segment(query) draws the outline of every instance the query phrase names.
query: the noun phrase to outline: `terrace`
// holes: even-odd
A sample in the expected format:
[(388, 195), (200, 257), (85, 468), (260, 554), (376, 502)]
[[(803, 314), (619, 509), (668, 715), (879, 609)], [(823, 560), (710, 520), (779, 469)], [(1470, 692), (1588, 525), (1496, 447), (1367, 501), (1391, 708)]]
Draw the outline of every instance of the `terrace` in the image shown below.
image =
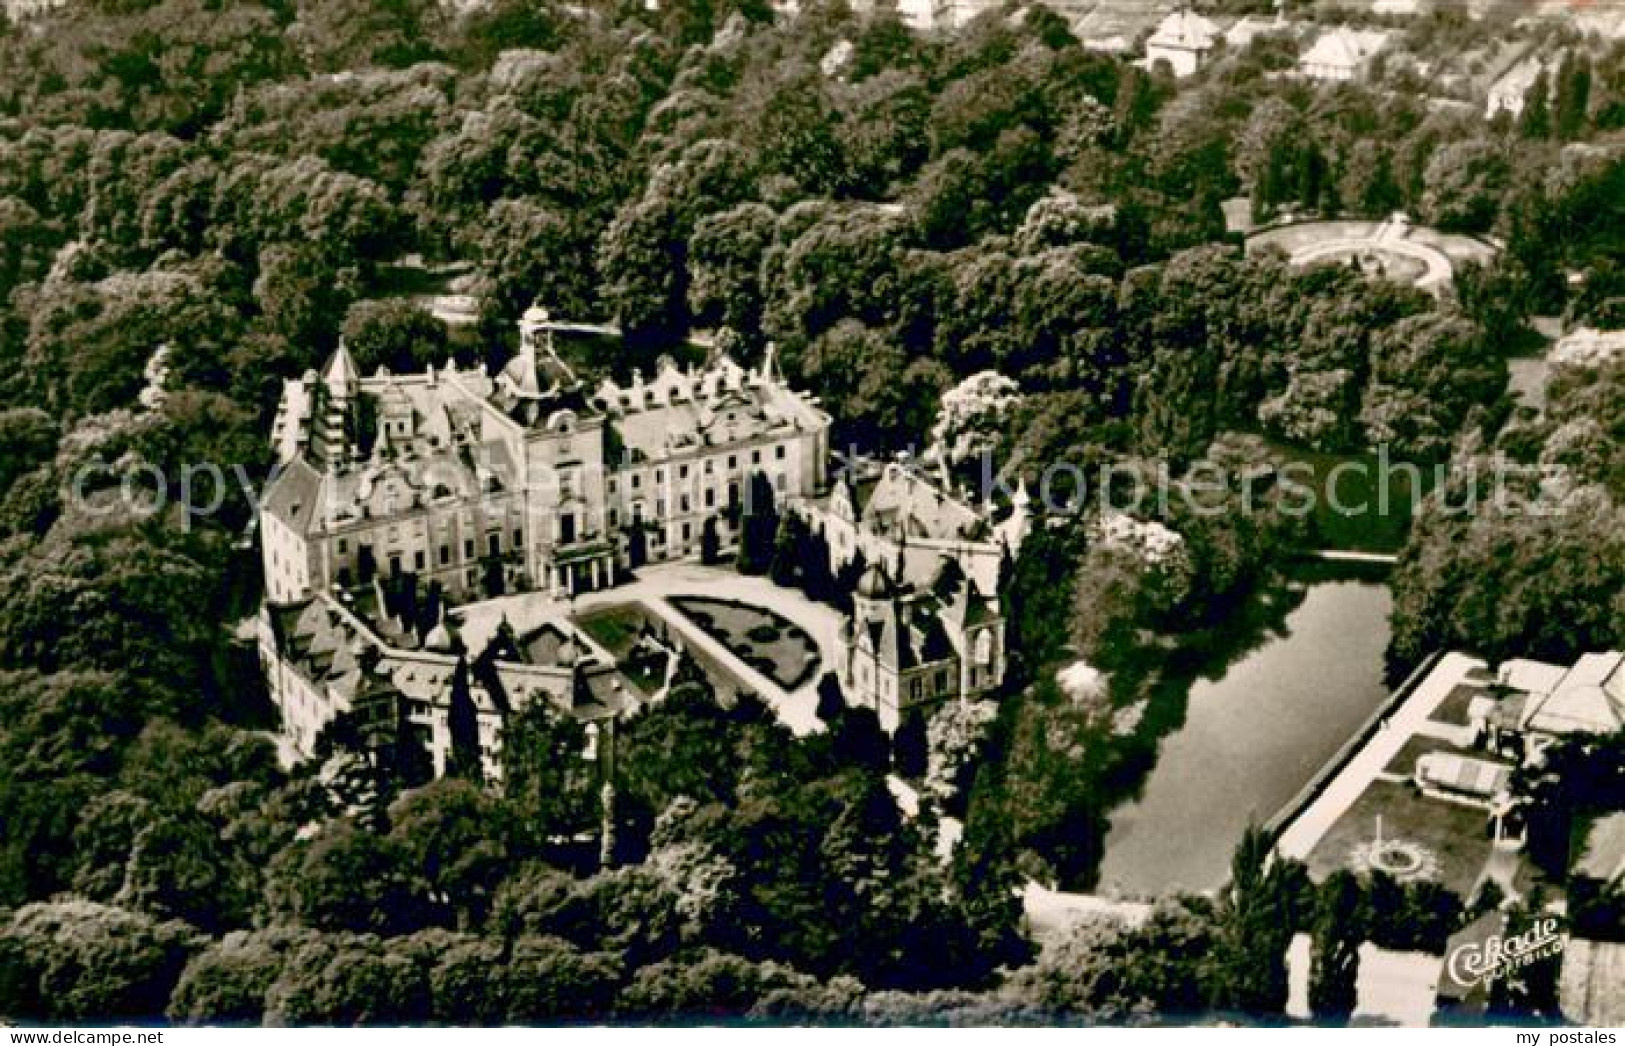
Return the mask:
[(1430, 879), (1468, 900), (1483, 879), (1492, 878), (1508, 888), (1517, 888), (1527, 874), (1511, 845), (1497, 845), (1493, 837), (1495, 821), (1483, 802), (1472, 804), (1420, 792), (1414, 780), (1418, 762), (1429, 757), (1446, 770), (1463, 760), (1484, 761), (1486, 754), (1468, 746), (1467, 707), (1483, 690), (1487, 675), (1484, 664), (1458, 655), (1446, 655), (1383, 715), (1379, 725), (1333, 774), (1319, 794), (1284, 824), (1277, 846), (1282, 854), (1303, 859), (1317, 879), (1341, 868), (1359, 871), (1380, 869), (1400, 879)]

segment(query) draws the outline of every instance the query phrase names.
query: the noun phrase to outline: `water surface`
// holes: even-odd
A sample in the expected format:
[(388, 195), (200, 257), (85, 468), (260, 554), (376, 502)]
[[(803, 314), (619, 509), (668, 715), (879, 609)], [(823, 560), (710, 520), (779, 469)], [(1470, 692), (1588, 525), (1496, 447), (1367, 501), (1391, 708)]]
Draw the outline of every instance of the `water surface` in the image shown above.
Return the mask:
[(1232, 852), (1250, 820), (1263, 823), (1296, 794), (1387, 696), (1383, 673), (1391, 599), (1387, 585), (1368, 580), (1322, 580), (1308, 585), (1301, 603), (1287, 615), (1283, 630), (1190, 685), (1184, 724), (1161, 741), (1157, 761), (1138, 798), (1126, 801), (1112, 813), (1100, 871), (1099, 890), (1145, 895), (1179, 888), (1210, 889), (1225, 880)]

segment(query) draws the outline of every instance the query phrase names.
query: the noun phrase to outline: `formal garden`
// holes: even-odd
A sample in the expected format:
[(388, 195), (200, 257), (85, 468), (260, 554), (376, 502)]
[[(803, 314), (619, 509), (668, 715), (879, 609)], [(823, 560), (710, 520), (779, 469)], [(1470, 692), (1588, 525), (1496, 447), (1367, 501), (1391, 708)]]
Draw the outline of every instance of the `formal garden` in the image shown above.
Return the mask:
[(820, 662), (816, 642), (806, 630), (775, 612), (733, 600), (696, 596), (674, 596), (669, 601), (673, 607), (742, 661), (758, 671), (786, 691), (795, 690), (810, 680), (818, 670)]
[(665, 683), (667, 674), (667, 657), (660, 643), (649, 641), (660, 634), (660, 623), (653, 620), (638, 604), (619, 604), (595, 609), (574, 622), (590, 637), (613, 656), (621, 673), (646, 695), (656, 694)]
[[(1377, 780), (1369, 788), (1323, 837), (1308, 859), (1310, 873), (1319, 879), (1342, 867), (1365, 871), (1378, 866), (1399, 878), (1419, 877), (1434, 881), (1464, 900), (1470, 896), (1491, 850), (1485, 811), (1418, 795), (1410, 784)], [(1413, 858), (1419, 863), (1413, 872), (1381, 864), (1386, 860), (1404, 861), (1408, 870)]]
[(1487, 263), (1494, 258), (1495, 248), (1481, 239), (1411, 224), (1398, 214), (1386, 221), (1359, 220), (1315, 221), (1276, 226), (1254, 234), (1247, 242), (1249, 252), (1269, 245), (1285, 251), (1294, 265), (1301, 266), (1319, 262), (1351, 263), (1365, 273), (1437, 293), (1450, 285), (1456, 265), (1465, 262)]

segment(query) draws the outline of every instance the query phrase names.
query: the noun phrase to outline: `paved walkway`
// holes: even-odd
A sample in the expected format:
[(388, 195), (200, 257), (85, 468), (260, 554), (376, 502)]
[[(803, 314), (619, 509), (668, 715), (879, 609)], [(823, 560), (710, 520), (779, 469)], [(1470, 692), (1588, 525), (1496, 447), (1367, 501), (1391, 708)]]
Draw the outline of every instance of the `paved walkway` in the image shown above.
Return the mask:
[[(471, 648), (479, 648), (492, 636), (503, 617), (521, 634), (548, 621), (565, 619), (601, 607), (636, 604), (663, 620), (689, 645), (717, 662), (774, 708), (781, 721), (799, 736), (825, 729), (816, 715), (818, 677), (837, 663), (842, 616), (831, 607), (810, 601), (798, 591), (777, 586), (765, 577), (744, 576), (727, 569), (686, 562), (645, 566), (633, 581), (608, 589), (578, 594), (572, 602), (537, 592), (511, 595), (470, 605), (458, 611), (463, 637)], [(822, 664), (807, 682), (789, 693), (733, 654), (671, 606), (667, 599), (681, 594), (733, 599), (774, 610), (806, 630), (816, 643)]]
[(1339, 260), (1351, 254), (1357, 255), (1366, 251), (1391, 253), (1420, 262), (1424, 267), (1424, 273), (1413, 282), (1421, 290), (1437, 291), (1450, 285), (1453, 274), (1451, 263), (1443, 253), (1435, 248), (1391, 235), (1378, 235), (1365, 239), (1342, 239), (1308, 247), (1292, 255), (1292, 263), (1301, 266), (1328, 259)]
[(1470, 673), (1486, 668), (1483, 662), (1454, 652), (1444, 655), (1403, 704), (1388, 716), (1387, 721), (1343, 767), (1312, 802), (1284, 827), (1277, 839), (1277, 851), (1284, 857), (1306, 859), (1321, 839), (1353, 805), (1414, 735), (1434, 736), (1429, 717), (1457, 686), (1466, 681)]

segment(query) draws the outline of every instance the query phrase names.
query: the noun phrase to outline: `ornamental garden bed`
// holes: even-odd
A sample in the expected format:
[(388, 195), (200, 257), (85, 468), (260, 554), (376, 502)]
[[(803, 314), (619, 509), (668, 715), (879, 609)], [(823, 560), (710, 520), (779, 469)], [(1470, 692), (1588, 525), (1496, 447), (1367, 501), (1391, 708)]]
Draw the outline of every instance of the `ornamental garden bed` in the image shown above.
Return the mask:
[(661, 627), (658, 618), (651, 618), (642, 607), (635, 604), (621, 604), (596, 609), (577, 619), (577, 626), (613, 656), (621, 675), (645, 696), (655, 694), (665, 682), (667, 669), (665, 656), (639, 644), (646, 630), (659, 634)]
[(1470, 896), (1492, 848), (1485, 811), (1417, 795), (1410, 785), (1375, 780), (1324, 836), (1306, 860), (1311, 874), (1319, 880), (1338, 868), (1351, 868), (1356, 850), (1377, 840), (1378, 822), (1381, 818), (1381, 839), (1390, 844), (1402, 843), (1426, 855), (1432, 870), (1428, 877), (1465, 899)]
[(667, 601), (679, 612), (741, 660), (787, 691), (797, 689), (813, 677), (819, 668), (817, 645), (805, 629), (775, 612), (734, 600), (695, 596), (674, 596)]

